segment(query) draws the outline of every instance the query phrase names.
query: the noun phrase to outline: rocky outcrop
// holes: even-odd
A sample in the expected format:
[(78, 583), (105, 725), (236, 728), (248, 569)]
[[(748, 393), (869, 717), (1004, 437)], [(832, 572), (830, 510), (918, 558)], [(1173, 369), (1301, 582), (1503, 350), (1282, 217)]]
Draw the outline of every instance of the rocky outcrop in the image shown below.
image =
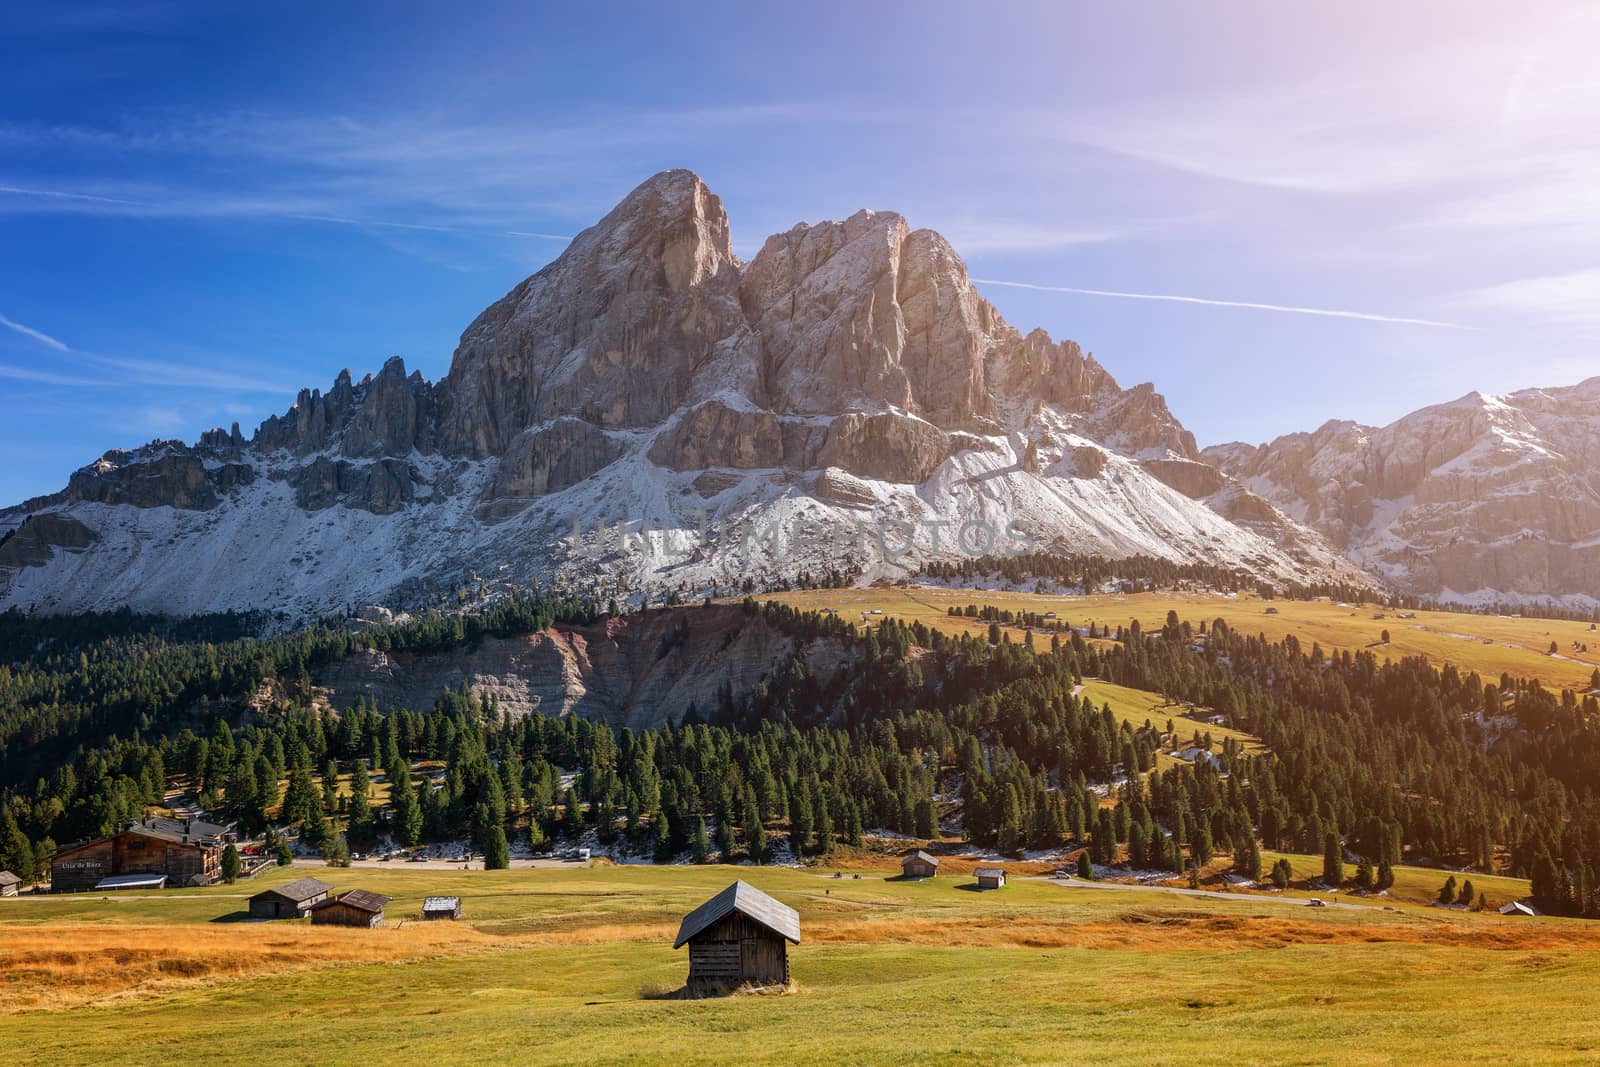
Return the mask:
[(93, 545), (98, 539), (97, 535), (83, 523), (66, 515), (56, 514), (43, 514), (26, 517), (20, 525), (0, 537), (0, 571), (42, 566), (50, 562), (57, 549), (69, 551), (82, 551)]
[(717, 467), (748, 469), (779, 467), (785, 463), (785, 446), (783, 429), (778, 418), (770, 412), (734, 409), (714, 399), (689, 411), (657, 438), (647, 454), (652, 463), (674, 470), (683, 471)]
[(522, 432), (512, 442), (496, 471), (491, 494), (493, 498), (533, 497), (566, 489), (587, 479), (620, 457), (626, 448), (602, 429), (579, 419), (567, 418)]
[(919, 484), (931, 476), (948, 455), (949, 443), (944, 432), (924, 420), (890, 413), (867, 415), (853, 413), (834, 419), (818, 459), (820, 465), (840, 468), (865, 477), (900, 483)]
[(1209, 459), (1296, 519), (1313, 528), (1374, 573), (1410, 592), (1489, 599), (1600, 593), (1600, 433), (1600, 377), (1570, 388), (1529, 390), (1504, 396), (1470, 395), (1452, 403), (1424, 409), (1383, 428), (1331, 421), (1312, 433), (1292, 434), (1258, 447), (1234, 444), (1207, 449)]
[(581, 234), (558, 260), (520, 284), (479, 316), (464, 333), (442, 388), (440, 443), (446, 452), (477, 457), (501, 455), (522, 429), (562, 416), (574, 416), (606, 429), (657, 426), (683, 406), (698, 372), (710, 361), (718, 345), (744, 328), (737, 296), (737, 271), (721, 201), (688, 171), (670, 171), (645, 182), (594, 227)]
[(1158, 459), (1144, 459), (1141, 465), (1164, 483), (1193, 499), (1203, 499), (1221, 490), (1228, 481), (1227, 476), (1209, 463), (1180, 459)]
[(208, 465), (200, 452), (178, 443), (156, 443), (149, 452), (113, 451), (71, 475), (66, 493), (67, 500), (148, 508), (167, 506), (192, 510), (214, 509), (223, 495), (254, 480), (255, 470), (242, 462)]
[(804, 655), (813, 674), (824, 688), (855, 661), (840, 643), (820, 640), (803, 647), (736, 606), (688, 611), (673, 609), (615, 618), (592, 626), (559, 625), (524, 637), (486, 639), (474, 648), (434, 654), (362, 652), (321, 669), (315, 681), (328, 689), (331, 702), (342, 708), (370, 698), (383, 709), (431, 707), (445, 691), (465, 687), (482, 696), (492, 696), (507, 715), (575, 715), (637, 730), (681, 723), (687, 718), (715, 722), (743, 703), (758, 685), (798, 652)]
[(392, 514), (416, 501), (416, 474), (404, 461), (386, 458), (362, 465), (321, 456), (291, 473), (287, 479), (295, 491), (296, 504), (305, 510), (316, 511), (339, 505), (382, 515)]
[(268, 417), (251, 440), (259, 451), (285, 450), (299, 457), (327, 449), (352, 458), (404, 455), (414, 450), (428, 452), (436, 447), (435, 389), (418, 374), (406, 375), (403, 359), (391, 357), (376, 377), (370, 375), (353, 384), (349, 370), (340, 371), (327, 395), (315, 389), (302, 390), (296, 401), (284, 415)]

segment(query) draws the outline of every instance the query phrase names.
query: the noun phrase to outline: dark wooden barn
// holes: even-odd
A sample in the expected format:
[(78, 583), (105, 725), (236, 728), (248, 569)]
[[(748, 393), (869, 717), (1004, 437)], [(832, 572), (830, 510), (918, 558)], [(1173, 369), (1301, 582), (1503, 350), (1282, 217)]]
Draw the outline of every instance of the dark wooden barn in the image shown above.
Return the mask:
[(1003, 888), (1006, 884), (1006, 870), (1001, 867), (977, 867), (974, 872), (980, 889), (990, 890)]
[(301, 918), (313, 907), (329, 897), (333, 887), (310, 877), (295, 880), (278, 887), (265, 890), (252, 896), (249, 901), (249, 913), (253, 918), (272, 919), (286, 919)]
[(926, 851), (918, 850), (902, 859), (902, 870), (904, 878), (931, 878), (937, 875), (939, 859)]
[(690, 968), (687, 988), (694, 993), (712, 993), (732, 990), (743, 985), (782, 986), (789, 982), (787, 943), (799, 944), (801, 939), (798, 912), (740, 880), (728, 887), (684, 918), (673, 947), (689, 946)]
[(392, 898), (387, 896), (355, 888), (335, 897), (327, 898), (310, 908), (312, 924), (329, 924), (371, 928), (381, 926), (384, 920), (384, 907)]
[(21, 884), (21, 878), (9, 870), (0, 870), (0, 896), (11, 897), (19, 895)]

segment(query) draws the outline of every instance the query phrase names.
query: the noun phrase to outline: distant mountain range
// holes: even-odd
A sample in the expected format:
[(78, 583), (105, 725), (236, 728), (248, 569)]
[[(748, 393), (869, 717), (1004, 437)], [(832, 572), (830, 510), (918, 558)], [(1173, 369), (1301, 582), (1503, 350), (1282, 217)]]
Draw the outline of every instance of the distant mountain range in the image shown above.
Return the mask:
[(1258, 447), (1235, 444), (1207, 448), (1205, 458), (1295, 519), (1315, 530), (1357, 564), (1393, 587), (1455, 601), (1550, 599), (1589, 608), (1600, 595), (1600, 380), (1599, 376), (1569, 388), (1527, 390), (1500, 396), (1473, 393), (1457, 401), (1423, 409), (1380, 429), (1336, 420), (1311, 433), (1292, 434)]
[(471, 580), (566, 582), (621, 592), (728, 589), (810, 573), (863, 580), (904, 575), (928, 559), (1026, 549), (1117, 556), (1140, 554), (1237, 567), (1273, 581), (1382, 581), (1410, 592), (1491, 598), (1600, 593), (1600, 501), (1595, 480), (1600, 378), (1571, 390), (1469, 398), (1376, 430), (1340, 423), (1258, 447), (1227, 445), (1202, 452), (1150, 384), (1124, 389), (1079, 345), (1013, 329), (973, 288), (960, 257), (938, 233), (911, 229), (899, 215), (869, 211), (772, 236), (748, 264), (733, 256), (722, 202), (690, 171), (657, 174), (466, 328), (446, 378), (431, 384), (395, 359), (359, 382), (343, 371), (326, 393), (311, 389), (247, 438), (237, 428), (108, 454), (73, 475), (64, 491), (0, 511), (0, 605), (61, 612), (120, 607), (184, 614), (239, 608), (314, 615), (362, 604), (425, 602)]

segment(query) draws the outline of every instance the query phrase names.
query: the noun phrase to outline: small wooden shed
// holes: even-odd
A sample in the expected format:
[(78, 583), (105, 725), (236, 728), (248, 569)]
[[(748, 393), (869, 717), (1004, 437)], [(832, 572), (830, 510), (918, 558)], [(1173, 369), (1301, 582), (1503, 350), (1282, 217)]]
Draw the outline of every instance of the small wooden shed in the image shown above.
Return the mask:
[(931, 878), (937, 875), (939, 863), (939, 858), (923, 850), (918, 850), (905, 857), (902, 861), (902, 870), (904, 878)]
[(312, 924), (330, 924), (372, 928), (380, 927), (384, 919), (384, 907), (392, 898), (387, 896), (355, 888), (338, 896), (326, 899), (313, 906), (310, 910)]
[(459, 920), (462, 915), (462, 911), (460, 898), (455, 896), (432, 896), (426, 898), (423, 905), (422, 916), (423, 920)]
[(250, 897), (248, 907), (250, 917), (264, 919), (289, 919), (302, 918), (313, 907), (327, 899), (332, 890), (332, 886), (310, 877), (304, 877), (280, 886), (264, 890)]
[(1006, 883), (1006, 870), (1001, 867), (977, 867), (974, 872), (979, 888), (986, 890), (1003, 888)]
[(686, 988), (695, 993), (723, 992), (744, 985), (788, 985), (787, 943), (800, 944), (801, 936), (798, 912), (740, 880), (726, 888), (683, 919), (673, 948), (689, 944), (690, 972)]
[(18, 896), (21, 888), (21, 878), (9, 870), (0, 870), (0, 897), (13, 897)]

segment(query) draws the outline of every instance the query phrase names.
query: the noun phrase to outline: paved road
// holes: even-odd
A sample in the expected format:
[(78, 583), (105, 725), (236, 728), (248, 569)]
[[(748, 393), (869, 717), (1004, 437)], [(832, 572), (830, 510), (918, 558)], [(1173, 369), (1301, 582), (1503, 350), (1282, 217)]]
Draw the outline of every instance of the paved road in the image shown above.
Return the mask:
[[(1307, 899), (1257, 894), (1232, 893), (1213, 890), (1198, 890), (1182, 888), (1037, 876), (1038, 880), (1046, 881), (1062, 887), (1089, 890), (1145, 892), (1156, 892), (1183, 896), (1207, 898), (1240, 903), (1269, 903), (1282, 906), (1309, 907)], [(1326, 907), (1353, 910), (1384, 910), (1384, 905), (1359, 904), (1349, 903), (1324, 898)]]

